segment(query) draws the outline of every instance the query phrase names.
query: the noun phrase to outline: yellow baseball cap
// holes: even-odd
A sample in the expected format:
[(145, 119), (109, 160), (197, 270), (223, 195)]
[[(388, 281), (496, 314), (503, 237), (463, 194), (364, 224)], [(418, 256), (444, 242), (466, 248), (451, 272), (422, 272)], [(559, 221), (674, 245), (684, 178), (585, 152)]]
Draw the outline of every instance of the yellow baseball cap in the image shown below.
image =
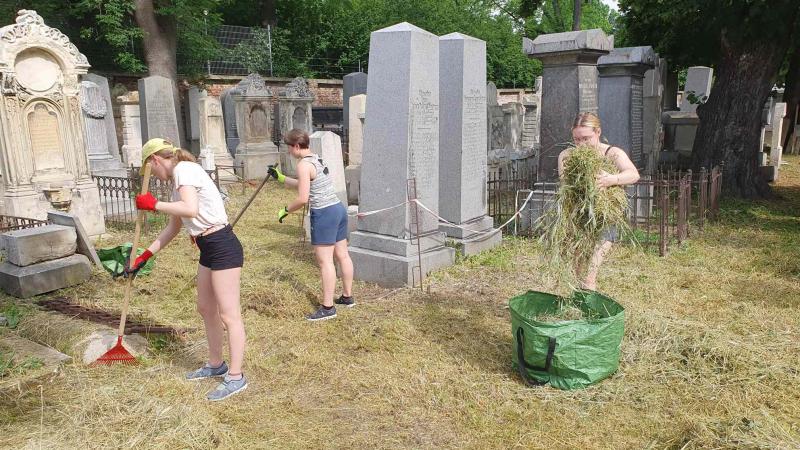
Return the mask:
[(148, 158), (152, 155), (162, 150), (167, 150), (174, 151), (175, 147), (172, 143), (162, 138), (154, 138), (147, 141), (142, 148), (142, 162), (140, 170), (140, 175), (143, 175), (144, 169)]

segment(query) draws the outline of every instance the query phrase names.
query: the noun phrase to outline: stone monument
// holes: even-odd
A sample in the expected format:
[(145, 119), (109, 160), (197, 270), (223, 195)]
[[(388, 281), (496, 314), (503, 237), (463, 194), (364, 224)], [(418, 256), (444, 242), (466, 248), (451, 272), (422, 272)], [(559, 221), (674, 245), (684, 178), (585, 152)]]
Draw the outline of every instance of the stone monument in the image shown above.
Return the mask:
[[(313, 132), (312, 117), (312, 105), (314, 97), (308, 86), (307, 81), (301, 77), (297, 77), (287, 84), (280, 94), (278, 102), (278, 126), (281, 139), (292, 129), (298, 129), (306, 131), (309, 135)], [(280, 161), (283, 172), (290, 176), (296, 176), (296, 160), (288, 154), (288, 147), (281, 140), (280, 147)]]
[(231, 93), (235, 88), (226, 89), (221, 95), (220, 98), (223, 110), (223, 115), (225, 128), (226, 142), (227, 148), (230, 154), (234, 157), (239, 143), (236, 114), (236, 106)]
[(141, 151), (142, 145), (139, 100), (138, 91), (133, 91), (121, 96), (117, 97), (117, 102), (119, 106), (122, 126), (122, 154), (123, 160), (126, 166), (139, 166), (141, 163)]
[(487, 176), (486, 129), (483, 125), (486, 121), (486, 42), (458, 33), (452, 33), (439, 38), (439, 68), (446, 68), (439, 73), (439, 183), (439, 215), (451, 224), (440, 224), (438, 228), (454, 241), (465, 255), (471, 255), (499, 244), (502, 240), (501, 234), (493, 229), (493, 219), (487, 215)]
[(179, 128), (174, 100), (174, 82), (166, 77), (155, 76), (138, 79), (138, 87), (140, 104), (140, 117), (143, 143), (153, 138), (163, 138), (177, 146), (181, 144)]
[(350, 104), (349, 99), (353, 97), (353, 96), (366, 94), (367, 84), (367, 74), (362, 72), (354, 72), (348, 74), (343, 77), (343, 130), (346, 134), (349, 129), (350, 117), (349, 112)]
[(235, 106), (236, 127), (239, 141), (236, 148), (235, 165), (244, 167), (242, 177), (246, 180), (262, 179), (267, 176), (268, 166), (279, 163), (278, 149), (274, 143), (272, 137), (272, 108), (271, 104), (272, 92), (266, 85), (264, 79), (259, 75), (254, 73), (249, 75), (239, 83), (229, 94), (233, 101)]
[(350, 125), (348, 129), (348, 165), (345, 169), (346, 188), (348, 196), (348, 202), (352, 204), (358, 204), (359, 196), (361, 167), (363, 147), (363, 137), (366, 112), (366, 95), (361, 94), (350, 97), (349, 103)]
[(598, 113), (598, 75), (596, 65), (598, 58), (608, 53), (613, 47), (612, 39), (599, 29), (540, 35), (534, 41), (523, 37), (523, 50), (530, 56), (541, 60), (543, 66), (541, 136), (541, 147), (538, 164), (538, 179), (542, 182), (557, 179), (557, 156), (572, 141), (571, 130), (574, 119), (578, 113), (588, 111)]
[(58, 30), (45, 25), (42, 18), (33, 10), (19, 10), (15, 24), (0, 28), (0, 65), (2, 97), (0, 104), (0, 130), (4, 131), (0, 137), (0, 198), (0, 214), (45, 220), (49, 209), (67, 211), (79, 217), (90, 235), (95, 236), (104, 233), (105, 227), (97, 186), (91, 177), (86, 149), (79, 83), (79, 77), (87, 72), (89, 64), (85, 56)]
[(643, 103), (643, 150), (645, 162), (644, 173), (656, 173), (659, 156), (663, 142), (663, 127), (661, 121), (664, 105), (665, 88), (664, 83), (668, 75), (668, 68), (667, 61), (663, 58), (657, 58), (656, 67), (645, 72), (644, 80)]
[(408, 202), (409, 179), (416, 179), (416, 197), (433, 212), (438, 213), (439, 193), (439, 72), (438, 37), (409, 23), (401, 23), (371, 33), (369, 56), (369, 77), (366, 109), (370, 115), (365, 129), (360, 196), (360, 211), (376, 211), (387, 207), (391, 209), (359, 219), (358, 230), (351, 233), (350, 250), (357, 279), (374, 282), (386, 286), (401, 286), (419, 282), (421, 275), (453, 263), (455, 250), (444, 246), (445, 236), (439, 231), (437, 218)]
[(204, 90), (198, 97), (198, 127), (201, 162), (208, 171), (217, 166), (225, 166), (218, 172), (221, 181), (235, 181), (236, 177), (232, 168), (234, 161), (227, 150), (225, 138), (223, 116), (221, 104), (219, 98), (208, 96)]
[(657, 56), (651, 46), (616, 48), (607, 55), (600, 57), (598, 61), (599, 81), (599, 115), (602, 125), (602, 132), (610, 144), (623, 149), (638, 169), (643, 170), (647, 163), (643, 149), (644, 114), (643, 89), (644, 73), (656, 66)]
[(205, 90), (202, 90), (196, 86), (192, 86), (187, 90), (184, 103), (185, 107), (184, 110), (186, 123), (184, 128), (186, 132), (187, 149), (195, 155), (199, 155), (201, 147), (200, 144), (200, 98), (207, 95)]
[(711, 90), (713, 75), (713, 69), (709, 67), (701, 66), (688, 67), (686, 81), (680, 106), (680, 110), (686, 112), (696, 112), (698, 105), (706, 102)]
[(111, 176), (125, 176), (125, 170), (120, 158), (120, 152), (114, 120), (113, 110), (107, 78), (94, 74), (87, 74), (82, 76), (81, 89), (81, 107), (84, 117), (87, 150), (92, 174)]

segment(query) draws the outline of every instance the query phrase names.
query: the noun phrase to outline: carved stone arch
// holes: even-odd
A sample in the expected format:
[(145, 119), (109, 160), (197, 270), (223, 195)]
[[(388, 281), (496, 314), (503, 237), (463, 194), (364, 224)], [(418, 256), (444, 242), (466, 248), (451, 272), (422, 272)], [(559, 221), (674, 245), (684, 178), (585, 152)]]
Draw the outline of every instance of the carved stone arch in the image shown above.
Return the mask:
[(45, 98), (35, 98), (28, 102), (23, 110), (21, 120), (23, 127), (26, 145), (30, 150), (32, 169), (32, 174), (34, 178), (56, 173), (65, 173), (69, 172), (66, 136), (68, 131), (65, 125), (64, 111), (57, 103)]

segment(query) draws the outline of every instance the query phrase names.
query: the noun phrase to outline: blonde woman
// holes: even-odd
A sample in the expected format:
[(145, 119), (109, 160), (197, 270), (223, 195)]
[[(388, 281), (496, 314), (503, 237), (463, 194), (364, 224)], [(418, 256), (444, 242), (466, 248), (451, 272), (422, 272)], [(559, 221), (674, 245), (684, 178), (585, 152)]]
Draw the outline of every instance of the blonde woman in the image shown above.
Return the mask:
[[(573, 141), (575, 145), (585, 145), (594, 148), (599, 154), (613, 162), (619, 173), (613, 175), (602, 170), (597, 176), (597, 183), (600, 188), (605, 188), (613, 186), (624, 186), (636, 183), (641, 178), (636, 167), (631, 161), (625, 151), (601, 141), (602, 129), (599, 117), (591, 112), (581, 112), (575, 118), (572, 130)], [(588, 290), (596, 290), (598, 270), (605, 257), (612, 247), (612, 241), (617, 239), (617, 229), (607, 229), (604, 233), (594, 252), (581, 287)], [(564, 161), (569, 157), (571, 150), (567, 148), (558, 155), (558, 167), (559, 177), (563, 176)]]
[[(204, 321), (209, 350), (209, 361), (202, 367), (186, 375), (187, 380), (198, 380), (217, 377), (225, 377), (216, 389), (208, 393), (207, 398), (217, 402), (247, 389), (248, 383), (242, 371), (245, 342), (245, 334), (240, 308), (240, 277), (244, 259), (242, 246), (229, 224), (221, 195), (213, 181), (190, 153), (174, 146), (164, 139), (156, 138), (148, 141), (142, 148), (142, 168), (149, 162), (153, 174), (162, 181), (172, 180), (173, 188), (170, 202), (159, 201), (149, 193), (135, 196), (137, 209), (162, 212), (171, 215), (169, 223), (142, 255), (136, 259), (128, 275), (135, 275), (148, 259), (171, 242), (184, 225), (200, 252), (197, 281), (197, 308)], [(230, 367), (223, 361), (223, 341), (227, 329), (230, 354)]]

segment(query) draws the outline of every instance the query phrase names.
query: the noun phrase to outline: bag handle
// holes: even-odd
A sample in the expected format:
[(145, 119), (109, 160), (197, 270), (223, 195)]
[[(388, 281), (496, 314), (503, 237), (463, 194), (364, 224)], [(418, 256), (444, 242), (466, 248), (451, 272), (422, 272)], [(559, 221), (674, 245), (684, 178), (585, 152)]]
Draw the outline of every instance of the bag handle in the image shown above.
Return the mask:
[(548, 337), (548, 349), (544, 367), (540, 367), (529, 364), (524, 358), (524, 331), (522, 327), (518, 327), (517, 332), (517, 346), (518, 370), (520, 375), (529, 386), (540, 386), (545, 384), (545, 381), (539, 381), (529, 376), (526, 369), (529, 369), (538, 371), (549, 372), (556, 345), (556, 337)]

